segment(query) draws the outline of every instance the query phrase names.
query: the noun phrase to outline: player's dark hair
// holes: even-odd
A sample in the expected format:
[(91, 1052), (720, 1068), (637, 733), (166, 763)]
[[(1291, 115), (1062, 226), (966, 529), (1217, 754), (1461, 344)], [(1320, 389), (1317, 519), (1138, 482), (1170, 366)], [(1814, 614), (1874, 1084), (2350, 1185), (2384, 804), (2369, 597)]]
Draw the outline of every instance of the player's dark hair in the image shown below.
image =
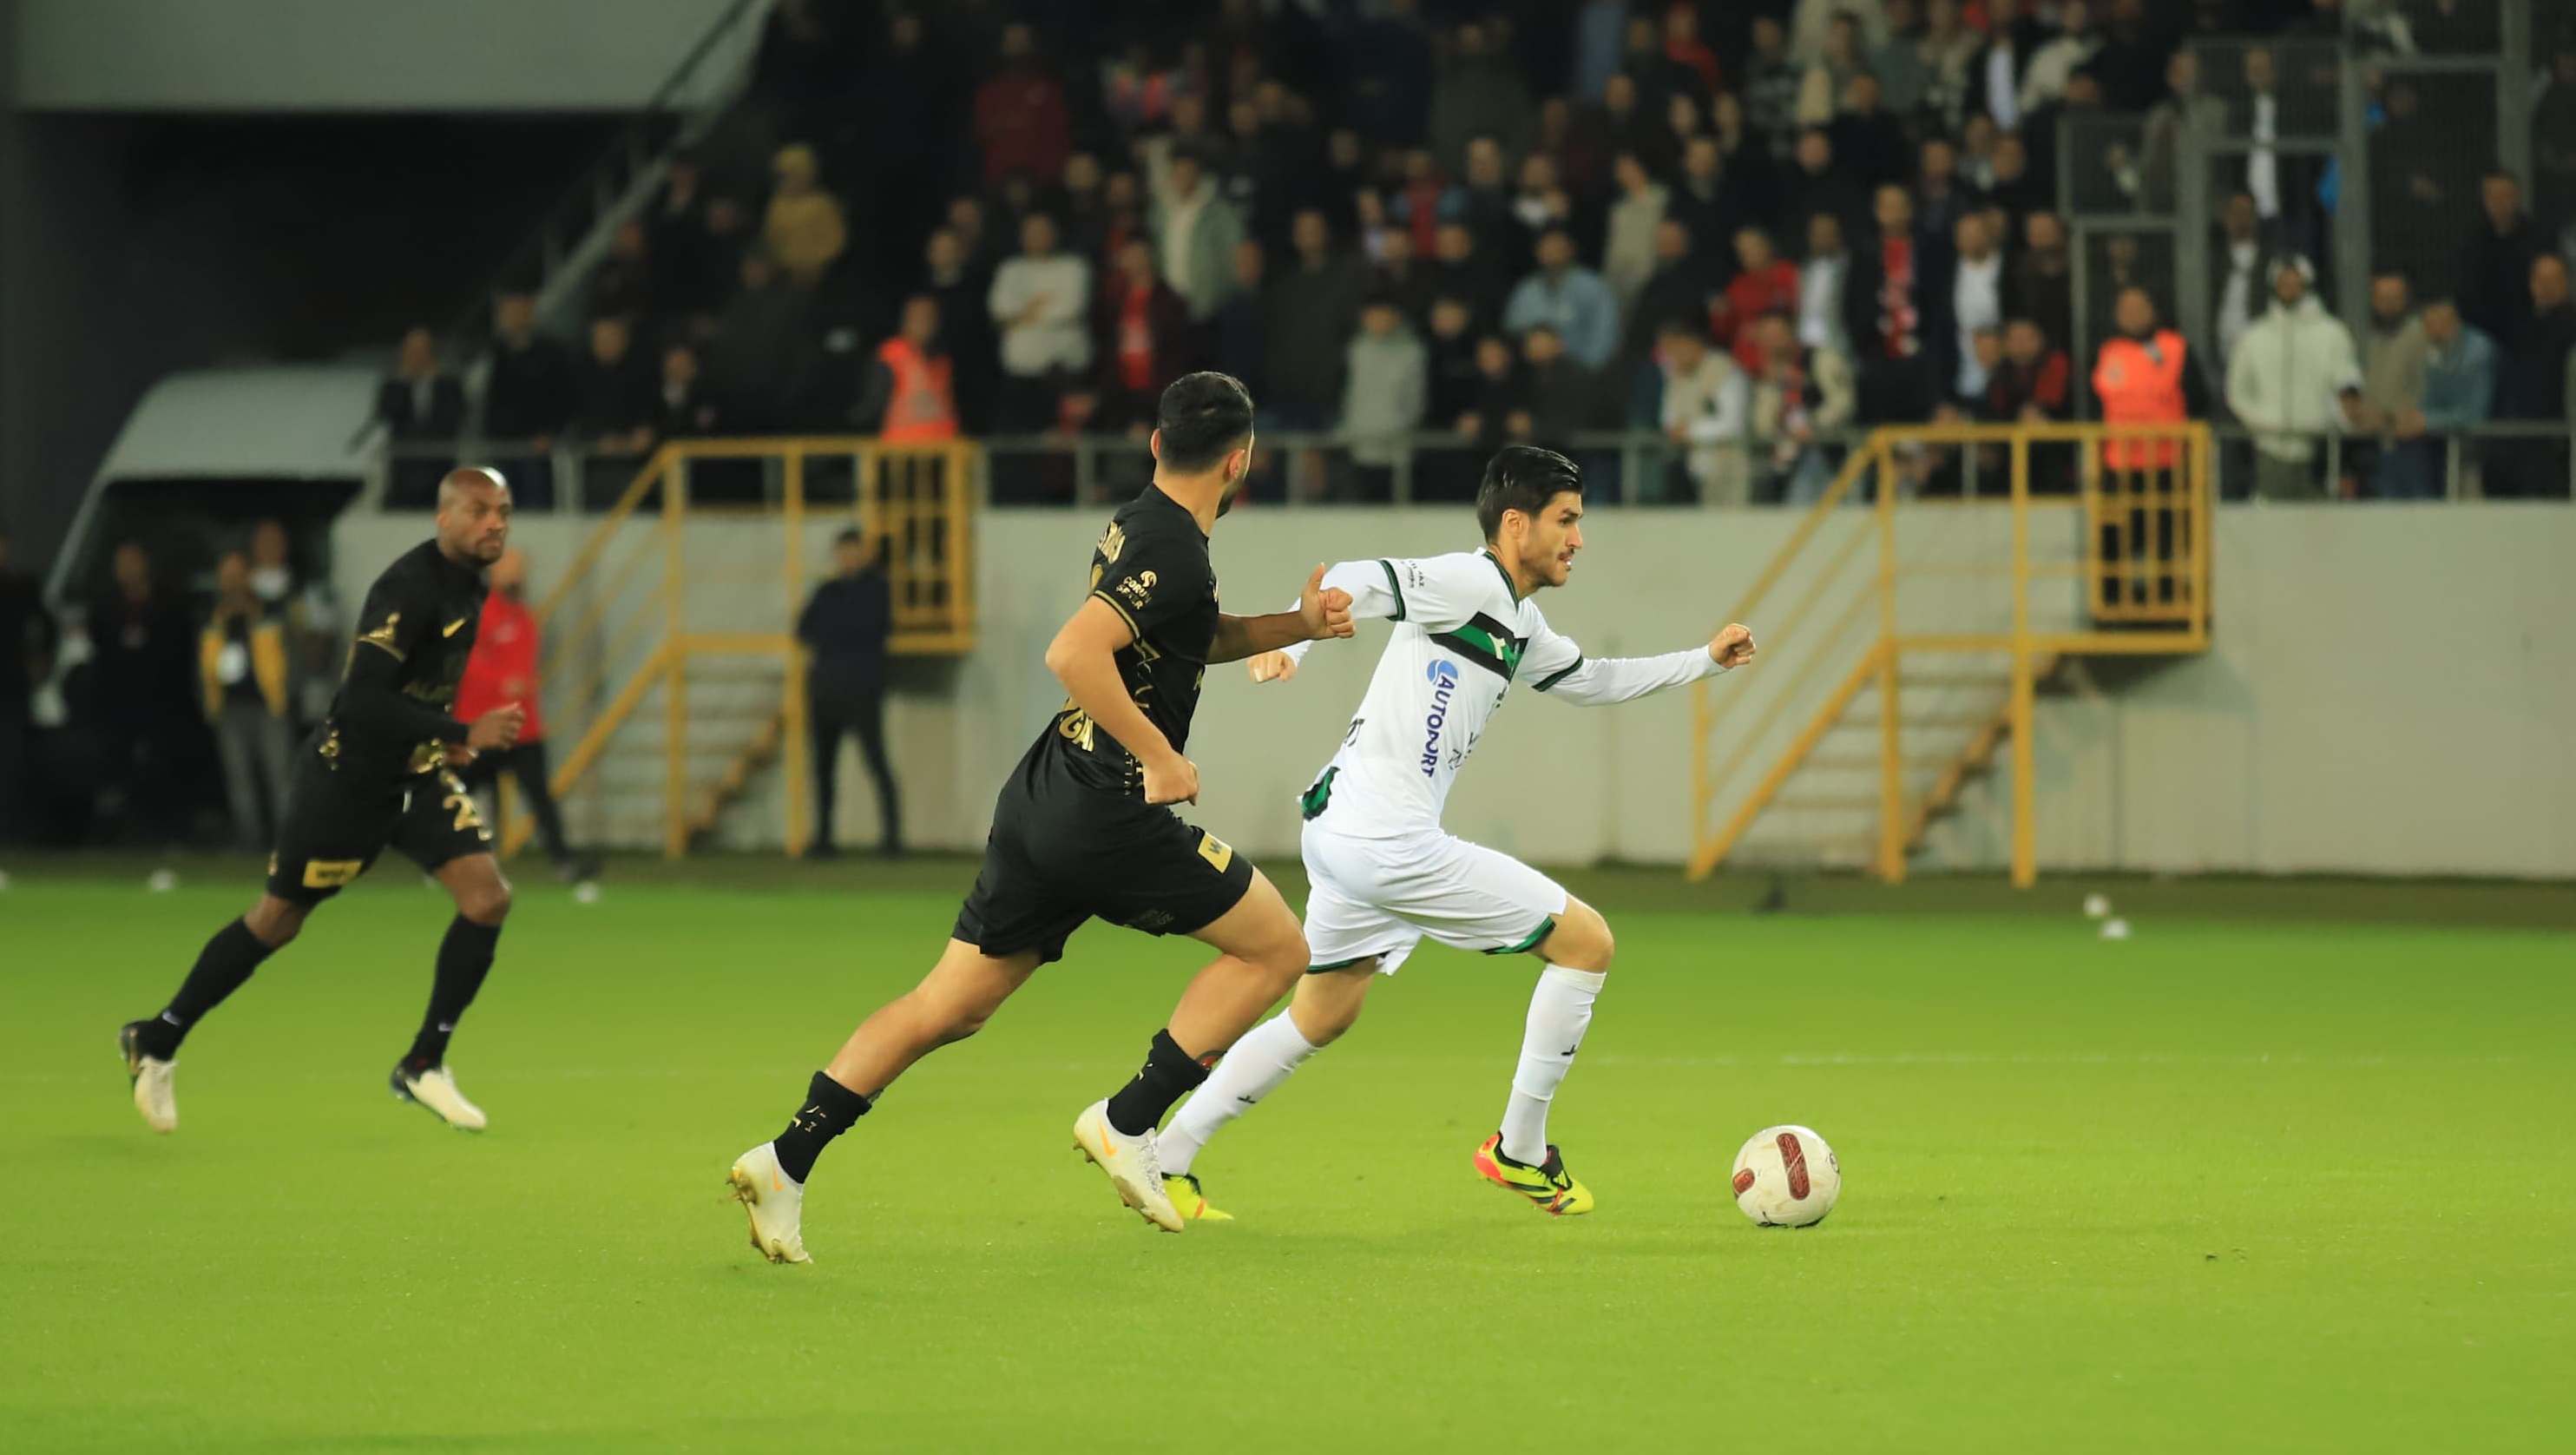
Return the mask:
[(1211, 370), (1184, 375), (1162, 392), (1156, 424), (1161, 435), (1160, 462), (1182, 472), (1204, 471), (1214, 467), (1253, 434), (1253, 406), (1246, 387), (1236, 378)]
[(1497, 539), (1505, 512), (1515, 509), (1535, 518), (1558, 493), (1582, 494), (1583, 486), (1579, 468), (1563, 454), (1534, 446), (1515, 444), (1500, 449), (1490, 460), (1477, 494), (1477, 518), (1487, 542)]

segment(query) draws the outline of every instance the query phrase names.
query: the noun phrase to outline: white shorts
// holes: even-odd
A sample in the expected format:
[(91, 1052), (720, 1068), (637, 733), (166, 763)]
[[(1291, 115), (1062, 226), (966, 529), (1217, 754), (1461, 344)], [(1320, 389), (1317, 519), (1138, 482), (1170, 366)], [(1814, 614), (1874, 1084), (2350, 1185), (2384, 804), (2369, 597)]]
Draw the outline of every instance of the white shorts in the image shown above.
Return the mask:
[(1392, 974), (1424, 936), (1454, 948), (1499, 955), (1531, 951), (1548, 934), (1569, 903), (1568, 892), (1545, 875), (1511, 857), (1437, 831), (1393, 839), (1362, 839), (1335, 834), (1310, 821), (1304, 828), (1300, 847), (1311, 885), (1304, 916), (1311, 966), (1330, 971), (1376, 957), (1380, 973)]

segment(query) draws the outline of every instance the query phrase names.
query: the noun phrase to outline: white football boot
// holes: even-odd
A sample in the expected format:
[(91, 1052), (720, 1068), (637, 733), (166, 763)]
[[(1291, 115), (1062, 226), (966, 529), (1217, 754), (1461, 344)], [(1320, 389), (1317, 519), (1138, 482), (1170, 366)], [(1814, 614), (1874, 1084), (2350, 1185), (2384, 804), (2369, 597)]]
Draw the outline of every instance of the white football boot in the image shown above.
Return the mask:
[(399, 1062), (389, 1077), (390, 1089), (397, 1098), (423, 1107), (456, 1130), (480, 1132), (486, 1128), (488, 1121), (485, 1113), (458, 1090), (452, 1074), (444, 1064), (415, 1075)]
[(1109, 1122), (1105, 1098), (1085, 1109), (1073, 1127), (1076, 1148), (1107, 1175), (1124, 1203), (1160, 1229), (1178, 1234), (1186, 1224), (1166, 1191), (1153, 1130), (1132, 1136), (1117, 1131)]
[(174, 1131), (177, 1125), (173, 1084), (175, 1059), (162, 1059), (145, 1055), (138, 1049), (138, 1022), (121, 1027), (118, 1045), (128, 1071), (134, 1104), (149, 1129), (164, 1134)]
[(772, 1143), (766, 1142), (739, 1156), (726, 1176), (732, 1196), (746, 1208), (752, 1246), (772, 1263), (799, 1264), (812, 1262), (801, 1241), (802, 1184), (784, 1174)]

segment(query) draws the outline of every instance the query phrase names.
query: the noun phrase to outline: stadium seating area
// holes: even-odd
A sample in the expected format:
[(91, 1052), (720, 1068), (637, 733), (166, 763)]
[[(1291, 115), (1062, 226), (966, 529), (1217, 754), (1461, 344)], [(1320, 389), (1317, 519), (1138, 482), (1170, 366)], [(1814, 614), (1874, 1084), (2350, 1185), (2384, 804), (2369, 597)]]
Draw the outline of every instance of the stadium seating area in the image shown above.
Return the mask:
[[(2316, 101), (2292, 56), (2346, 32), (2364, 54), (2493, 50), (2471, 7), (2390, 0), (2058, 0), (1782, 0), (1753, 4), (1326, 3), (915, 7), (788, 0), (773, 12), (748, 99), (621, 230), (589, 283), (581, 337), (547, 339), (521, 297), (500, 300), (480, 431), (484, 439), (573, 440), (615, 460), (677, 434), (875, 431), (899, 403), (921, 428), (1008, 437), (1137, 432), (1160, 384), (1189, 367), (1221, 367), (1251, 382), (1272, 431), (1331, 432), (1342, 447), (1265, 486), (1306, 497), (1386, 498), (1388, 465), (1412, 433), (1561, 441), (1590, 429), (1652, 429), (1687, 450), (1632, 498), (1793, 502), (1813, 495), (1835, 430), (1889, 421), (2094, 417), (2094, 353), (2116, 337), (2122, 281), (2199, 344), (2191, 405), (2287, 432), (2272, 456), (2319, 453), (2298, 435), (2343, 428), (2387, 439), (2392, 466), (2366, 450), (2267, 469), (2267, 491), (2415, 494), (2445, 422), (2562, 421), (2576, 313), (2530, 278), (2576, 202), (2576, 48), (2536, 108), (2534, 219), (2517, 196), (2491, 200), (2492, 227), (2378, 254), (2414, 263), (2411, 296), (2340, 331), (2367, 396), (2283, 415), (2257, 403), (2274, 361), (2229, 378), (2235, 342), (2262, 319), (2270, 268), (2302, 255), (2331, 303), (2333, 166), (2264, 146)], [(2122, 211), (2170, 209), (2175, 133), (2188, 125), (2256, 140), (2212, 181), (2212, 319), (2179, 319), (2172, 273), (2115, 251), (2081, 318), (2058, 148), (2097, 125), (2141, 138), (2064, 169), (2111, 176)], [(414, 340), (384, 416), (407, 441), (453, 436), (431, 339)], [(2382, 189), (2428, 186), (2403, 139), (2433, 129), (2412, 88), (2374, 75)], [(902, 391), (882, 355), (916, 297), (915, 326), (948, 361), (951, 399)], [(2440, 380), (2426, 402), (2418, 305), (2454, 295), (2472, 341), (2452, 351), (2451, 373), (2489, 377)], [(2537, 444), (2496, 472), (2489, 493), (2566, 493), (2564, 444)], [(2179, 51), (2188, 35), (2252, 36), (2240, 75), (2203, 77)], [(996, 474), (998, 500), (1066, 499), (1066, 476), (1037, 469)], [(1430, 470), (1414, 495), (1456, 494), (1461, 472)], [(2327, 319), (2298, 348), (2339, 347)]]

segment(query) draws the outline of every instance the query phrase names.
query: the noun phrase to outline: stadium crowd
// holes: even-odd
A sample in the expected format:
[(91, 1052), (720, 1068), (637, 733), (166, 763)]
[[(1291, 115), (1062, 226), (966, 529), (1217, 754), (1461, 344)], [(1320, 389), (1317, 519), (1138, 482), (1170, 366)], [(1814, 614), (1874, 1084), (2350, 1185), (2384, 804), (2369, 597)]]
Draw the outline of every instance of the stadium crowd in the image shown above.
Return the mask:
[[(2280, 109), (2272, 50), (2250, 48), (2242, 77), (2204, 86), (2186, 34), (2329, 39), (2346, 29), (2345, 0), (1758, 0), (1754, 3), (1360, 0), (1204, 5), (929, 6), (787, 0), (773, 14), (748, 104), (620, 229), (589, 285), (586, 334), (570, 348), (539, 333), (526, 294), (497, 301), (481, 434), (630, 457), (675, 434), (872, 430), (900, 438), (1138, 432), (1163, 381), (1203, 365), (1246, 378), (1272, 431), (1331, 432), (1344, 448), (1290, 489), (1380, 499), (1406, 435), (1452, 431), (1473, 448), (1637, 426), (1669, 435), (1681, 467), (1632, 491), (1641, 498), (1798, 502), (1822, 486), (1837, 430), (1895, 420), (2219, 416), (2261, 431), (2251, 474), (2271, 497), (2434, 493), (2444, 432), (2490, 418), (2564, 422), (2571, 319), (2555, 243), (2576, 212), (2576, 39), (2558, 36), (2535, 126), (2542, 216), (2499, 174), (2455, 266), (2378, 280), (2374, 318), (2336, 321), (2316, 296), (2326, 237), (2303, 161), (2258, 149), (2223, 179), (2212, 320), (2177, 320), (2169, 283), (2115, 264), (2078, 333), (2069, 226), (2054, 184), (2062, 116), (2137, 116), (2144, 139), (2121, 181), (2139, 209), (2170, 207), (2175, 135), (2191, 120), (2268, 139)], [(425, 334), (409, 340), (382, 412), (398, 439), (453, 438), (462, 404)], [(2352, 0), (2364, 40), (2438, 47), (2459, 6)], [(2502, 448), (2487, 472), (2487, 494), (2566, 493), (2564, 444)], [(996, 477), (1002, 498), (1062, 498), (1070, 474), (1035, 469)], [(1469, 470), (1425, 469), (1415, 492), (1436, 499), (1468, 489)], [(2366, 437), (2325, 480), (2324, 432)], [(1956, 484), (1952, 466), (1927, 465), (1924, 489)]]

